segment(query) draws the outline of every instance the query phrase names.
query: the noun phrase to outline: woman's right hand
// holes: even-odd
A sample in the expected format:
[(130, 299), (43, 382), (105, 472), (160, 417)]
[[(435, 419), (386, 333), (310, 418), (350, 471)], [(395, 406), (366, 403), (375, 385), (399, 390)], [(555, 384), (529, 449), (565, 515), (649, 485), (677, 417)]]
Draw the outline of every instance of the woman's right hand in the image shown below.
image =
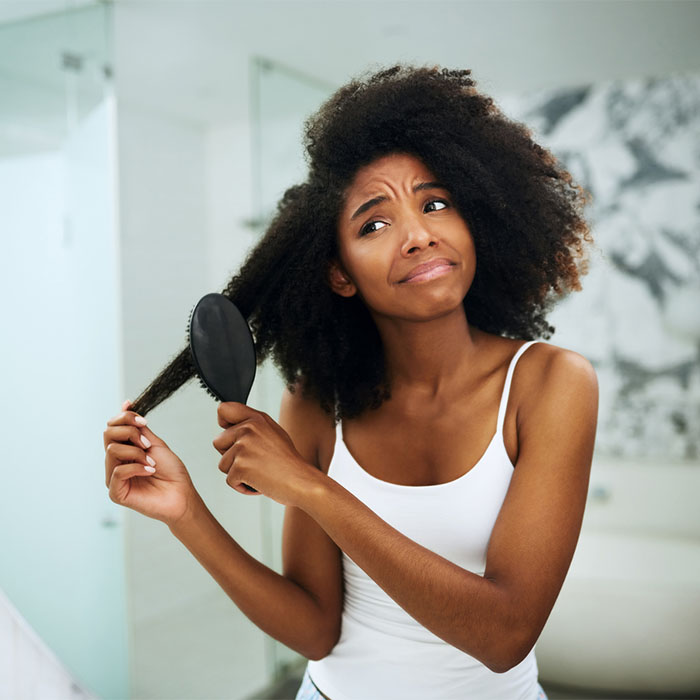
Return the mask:
[[(146, 421), (132, 411), (127, 410), (129, 401), (122, 405), (123, 412), (107, 421), (107, 428), (104, 432), (106, 483), (112, 501), (170, 525), (176, 523), (194, 503), (199, 496), (183, 463), (157, 435), (136, 420)], [(154, 462), (155, 472), (150, 472), (145, 467), (152, 467), (147, 456)], [(142, 443), (142, 435), (151, 445)]]

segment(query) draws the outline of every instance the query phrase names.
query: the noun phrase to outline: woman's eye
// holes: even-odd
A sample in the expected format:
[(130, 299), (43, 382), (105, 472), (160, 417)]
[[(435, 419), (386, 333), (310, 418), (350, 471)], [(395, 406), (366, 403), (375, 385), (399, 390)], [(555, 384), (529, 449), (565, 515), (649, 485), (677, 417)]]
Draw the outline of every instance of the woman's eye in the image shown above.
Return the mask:
[(374, 221), (368, 222), (361, 230), (359, 234), (364, 235), (375, 232), (376, 229), (374, 230), (369, 229), (369, 227), (379, 224), (386, 225), (385, 222), (384, 222), (377, 220), (378, 221)]
[(434, 210), (438, 211), (442, 209), (447, 208), (448, 205), (446, 201), (439, 199), (434, 199), (436, 200), (431, 200), (425, 205), (428, 206), (434, 204), (439, 204), (444, 205), (439, 209)]
[[(376, 232), (376, 229), (369, 228), (378, 225), (387, 226), (385, 222), (378, 220), (377, 220), (366, 223), (359, 232), (361, 236)], [(447, 201), (440, 199), (435, 199), (427, 202), (425, 206), (426, 208), (432, 205), (442, 205), (432, 211), (440, 211), (449, 207), (450, 206)]]

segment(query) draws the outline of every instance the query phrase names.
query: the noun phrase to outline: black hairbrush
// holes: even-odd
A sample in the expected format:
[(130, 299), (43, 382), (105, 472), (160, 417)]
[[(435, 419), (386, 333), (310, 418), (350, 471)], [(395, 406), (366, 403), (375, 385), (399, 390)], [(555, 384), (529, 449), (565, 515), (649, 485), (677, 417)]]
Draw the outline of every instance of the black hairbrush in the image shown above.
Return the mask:
[(221, 402), (232, 401), (246, 403), (256, 372), (256, 356), (253, 338), (247, 322), (235, 304), (225, 295), (218, 293), (209, 293), (200, 299), (191, 312), (188, 327), (188, 337), (193, 363), (199, 377), (200, 383), (209, 395)]

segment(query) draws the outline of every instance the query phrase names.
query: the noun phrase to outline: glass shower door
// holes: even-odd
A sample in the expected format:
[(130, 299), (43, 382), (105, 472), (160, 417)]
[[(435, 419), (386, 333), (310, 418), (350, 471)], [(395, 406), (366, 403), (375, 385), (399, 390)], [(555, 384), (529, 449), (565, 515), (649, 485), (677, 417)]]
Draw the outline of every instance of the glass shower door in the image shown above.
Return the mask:
[[(114, 142), (116, 108), (112, 92), (110, 46), (111, 6), (100, 4), (0, 25), (0, 239), (3, 245), (0, 267), (4, 315), (0, 350), (3, 368), (3, 458), (0, 462), (0, 585), (7, 598), (45, 645), (44, 659), (14, 671), (32, 697), (58, 696), (60, 691), (41, 679), (50, 657), (63, 667), (81, 691), (107, 698), (128, 697), (127, 633), (121, 512), (106, 496), (103, 469), (104, 453), (100, 438), (106, 418), (123, 399), (120, 373)], [(5, 641), (9, 653), (21, 656), (19, 649)]]

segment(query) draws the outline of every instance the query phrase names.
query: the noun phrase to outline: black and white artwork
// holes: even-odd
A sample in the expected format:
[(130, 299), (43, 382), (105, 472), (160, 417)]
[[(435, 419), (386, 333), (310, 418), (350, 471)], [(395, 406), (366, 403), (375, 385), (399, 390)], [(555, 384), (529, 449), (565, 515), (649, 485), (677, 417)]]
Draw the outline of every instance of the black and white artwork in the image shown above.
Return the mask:
[(556, 330), (549, 342), (580, 352), (595, 365), (601, 389), (596, 454), (638, 460), (697, 461), (700, 457), (700, 73), (659, 78), (646, 78), (548, 90), (496, 100), (507, 116), (530, 126), (534, 139), (551, 150), (593, 198), (586, 210), (595, 242), (588, 274), (582, 278), (583, 290), (569, 294), (549, 316)]

